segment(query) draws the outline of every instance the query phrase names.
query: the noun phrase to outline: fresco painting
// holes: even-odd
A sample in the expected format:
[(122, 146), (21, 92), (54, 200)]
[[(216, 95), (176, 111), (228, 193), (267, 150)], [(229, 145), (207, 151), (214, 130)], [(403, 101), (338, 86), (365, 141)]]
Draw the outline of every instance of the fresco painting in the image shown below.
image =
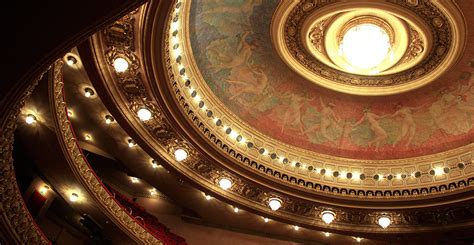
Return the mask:
[(454, 80), (441, 82), (442, 86), (425, 87), (416, 91), (398, 95), (382, 97), (365, 97), (338, 93), (321, 87), (299, 76), (283, 63), (273, 47), (270, 32), (270, 23), (273, 12), (278, 4), (278, 0), (213, 0), (197, 0), (192, 3), (190, 19), (190, 40), (196, 62), (208, 86), (226, 107), (247, 123), (268, 136), (285, 143), (320, 153), (360, 159), (392, 159), (410, 157), (422, 154), (430, 154), (447, 150), (471, 143), (474, 138), (474, 84), (469, 67)]

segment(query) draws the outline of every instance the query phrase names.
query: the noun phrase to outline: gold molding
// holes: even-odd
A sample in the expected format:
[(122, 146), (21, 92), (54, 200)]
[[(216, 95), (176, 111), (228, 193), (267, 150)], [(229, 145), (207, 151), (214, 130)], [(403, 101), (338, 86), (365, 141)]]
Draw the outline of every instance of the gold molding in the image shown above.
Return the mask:
[[(315, 3), (308, 1), (297, 2), (293, 1), (281, 1), (273, 17), (271, 30), (272, 34), (272, 40), (277, 51), (280, 56), (288, 66), (307, 79), (327, 88), (348, 94), (374, 96), (395, 94), (415, 89), (425, 85), (439, 77), (455, 63), (462, 53), (465, 43), (465, 22), (460, 11), (456, 7), (454, 1), (435, 1), (418, 3), (417, 7), (403, 1), (393, 0), (388, 3), (371, 1), (341, 2), (328, 1)], [(319, 62), (305, 51), (304, 47), (300, 47), (299, 35), (295, 33), (300, 28), (296, 22), (304, 20), (311, 11), (321, 11), (321, 19), (326, 18), (329, 13), (353, 8), (374, 8), (392, 13), (397, 16), (402, 16), (405, 22), (414, 27), (418, 33), (422, 35), (425, 46), (423, 54), (418, 56), (406, 63), (398, 64), (393, 68), (395, 73), (383, 75), (383, 72), (376, 76), (359, 76), (339, 71), (323, 60)], [(432, 20), (427, 17), (421, 22), (418, 14), (422, 15), (424, 11), (416, 11), (412, 9), (427, 9), (437, 16)], [(443, 35), (437, 35), (436, 32), (444, 32)], [(433, 38), (428, 37), (430, 32)], [(291, 18), (291, 22), (286, 21)]]
[(0, 151), (1, 156), (0, 163), (0, 182), (1, 186), (0, 191), (0, 204), (1, 222), (10, 234), (11, 238), (14, 238), (16, 243), (21, 244), (51, 244), (36, 223), (27, 209), (24, 201), (17, 184), (13, 163), (13, 151), (14, 132), (17, 128), (18, 118), (21, 109), (27, 99), (43, 76), (50, 68), (49, 68), (37, 78), (28, 86), (19, 99), (7, 113), (2, 117), (0, 135), (1, 142)]
[(63, 86), (64, 86), (62, 69), (63, 61), (57, 61), (53, 68), (53, 77), (51, 84), (52, 89), (50, 93), (50, 97), (53, 105), (51, 107), (53, 114), (58, 140), (65, 157), (74, 174), (78, 180), (100, 207), (103, 212), (122, 230), (137, 242), (144, 244), (163, 244), (140, 224), (136, 219), (132, 218), (126, 210), (122, 208), (94, 173), (79, 147), (67, 114), (67, 109), (65, 99), (64, 101)]
[[(239, 142), (228, 136), (222, 128), (217, 127), (214, 121), (206, 115), (206, 111), (200, 110), (198, 102), (191, 94), (189, 88), (182, 83), (177, 83), (180, 92), (201, 122), (227, 145), (232, 147), (232, 149), (253, 161), (275, 171), (304, 180), (334, 187), (379, 190), (399, 190), (403, 188), (415, 188), (432, 187), (434, 183), (440, 185), (467, 179), (474, 176), (474, 168), (462, 171), (454, 171), (444, 177), (430, 176), (428, 172), (432, 168), (443, 166), (454, 167), (460, 162), (471, 162), (474, 158), (474, 143), (444, 152), (416, 157), (392, 160), (361, 160), (338, 157), (312, 152), (280, 142), (263, 134), (239, 118), (232, 112), (215, 96), (207, 85), (201, 73), (193, 56), (189, 34), (189, 12), (191, 1), (185, 1), (183, 5), (185, 9), (181, 28), (184, 32), (180, 43), (183, 53), (180, 63), (186, 67), (186, 77), (193, 82), (193, 89), (198, 92), (208, 108), (223, 121), (224, 125), (231, 127), (236, 132), (259, 147), (264, 148), (276, 153), (288, 156), (290, 161), (302, 163), (301, 167), (296, 168), (289, 165), (282, 164), (281, 161), (271, 159), (268, 155), (259, 154), (255, 149), (249, 149), (243, 142)], [(392, 180), (376, 181), (368, 179), (362, 181), (354, 179), (350, 180), (321, 175), (314, 171), (309, 171), (303, 167), (304, 164), (312, 167), (316, 170), (323, 169), (329, 169), (333, 171), (366, 173), (370, 177), (376, 174), (390, 174), (394, 176), (402, 172), (410, 174), (419, 171), (423, 174), (422, 178), (409, 178), (401, 180)], [(172, 66), (175, 79), (180, 80), (180, 67)], [(215, 148), (227, 155), (229, 153), (211, 143)], [(262, 173), (261, 175), (275, 181), (275, 177)], [(167, 48), (172, 52), (172, 48), (170, 44)], [(254, 168), (239, 162), (247, 167)]]

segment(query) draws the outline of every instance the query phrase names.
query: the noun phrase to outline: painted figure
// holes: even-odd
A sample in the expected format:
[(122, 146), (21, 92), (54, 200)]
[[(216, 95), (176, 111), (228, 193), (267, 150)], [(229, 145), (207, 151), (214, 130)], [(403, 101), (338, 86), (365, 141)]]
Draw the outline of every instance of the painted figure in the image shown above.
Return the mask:
[(386, 116), (380, 116), (375, 114), (371, 112), (369, 108), (365, 108), (367, 109), (364, 109), (364, 114), (359, 121), (352, 125), (353, 129), (354, 128), (359, 125), (366, 121), (369, 124), (370, 128), (374, 134), (374, 138), (370, 141), (369, 140), (368, 145), (369, 147), (375, 144), (375, 150), (378, 150), (381, 143), (386, 140), (388, 136), (386, 132), (379, 124), (379, 120), (385, 117)]
[(332, 103), (325, 104), (323, 101), (322, 97), (320, 97), (320, 104), (322, 109), (320, 113), (321, 113), (320, 123), (312, 126), (307, 129), (303, 132), (303, 135), (316, 130), (320, 130), (321, 134), (326, 140), (334, 142), (337, 139), (333, 139), (329, 136), (328, 131), (329, 127), (334, 126), (332, 125), (339, 126), (338, 124), (340, 124), (341, 120), (336, 115), (332, 109), (336, 106)]
[(424, 105), (417, 107), (413, 107), (401, 106), (403, 105), (399, 104), (398, 103), (396, 107), (397, 111), (390, 116), (396, 118), (401, 118), (401, 132), (398, 136), (394, 143), (395, 144), (399, 143), (400, 141), (406, 137), (408, 137), (407, 141), (405, 145), (408, 147), (411, 143), (415, 135), (416, 131), (416, 124), (413, 118), (413, 114), (414, 112), (423, 108), (427, 105), (425, 103)]

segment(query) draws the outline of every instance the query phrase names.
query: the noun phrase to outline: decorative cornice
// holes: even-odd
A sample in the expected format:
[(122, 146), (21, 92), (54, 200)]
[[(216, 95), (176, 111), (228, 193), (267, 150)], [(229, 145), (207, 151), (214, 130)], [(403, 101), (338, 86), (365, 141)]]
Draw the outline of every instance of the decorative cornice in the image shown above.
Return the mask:
[(2, 117), (0, 135), (0, 156), (0, 207), (1, 225), (3, 226), (2, 231), (7, 231), (15, 243), (20, 244), (51, 244), (37, 225), (26, 207), (20, 191), (17, 184), (13, 163), (13, 150), (14, 132), (17, 128), (18, 118), (20, 111), (28, 97), (42, 78), (44, 73), (31, 82), (18, 101), (16, 101), (4, 117)]
[[(336, 193), (340, 198), (364, 200), (367, 196), (379, 201), (393, 197), (392, 204), (401, 200), (399, 195), (390, 196), (382, 191), (397, 191), (402, 195), (402, 190), (357, 190), (352, 192), (335, 187), (316, 185), (311, 187), (311, 193), (303, 198), (292, 192), (281, 191), (273, 186), (260, 185), (244, 176), (229, 170), (224, 159), (231, 159), (254, 172), (253, 168), (257, 167), (261, 176), (268, 174), (273, 178), (274, 172), (265, 168), (230, 146), (222, 139), (222, 135), (215, 134), (199, 116), (205, 116), (209, 121), (209, 112), (200, 101), (196, 103), (188, 101), (188, 96), (195, 97), (191, 91), (189, 95), (184, 94), (194, 82), (183, 78), (189, 71), (177, 60), (185, 59), (171, 57), (167, 37), (175, 33), (168, 30), (173, 20), (183, 18), (172, 11), (163, 35), (163, 45), (155, 43), (151, 44), (164, 49), (163, 54), (159, 59), (165, 63), (150, 67), (150, 63), (156, 62), (147, 57), (149, 63), (141, 64), (139, 52), (145, 54), (154, 53), (149, 50), (128, 50), (127, 52), (137, 52), (126, 57), (138, 57), (138, 66), (132, 65), (129, 71), (121, 73), (113, 71), (107, 52), (115, 44), (103, 35), (95, 35), (91, 43), (96, 63), (94, 69), (98, 69), (102, 77), (102, 81), (94, 81), (95, 85), (104, 91), (103, 97), (114, 102), (115, 109), (122, 115), (114, 115), (115, 118), (123, 118), (123, 122), (127, 123), (126, 127), (134, 131), (129, 132), (144, 150), (154, 158), (166, 159), (167, 164), (196, 185), (218, 195), (224, 199), (252, 209), (257, 213), (284, 221), (289, 220), (308, 227), (328, 227), (317, 218), (322, 208), (334, 210), (340, 218), (328, 229), (344, 230), (380, 232), (382, 230), (375, 223), (375, 217), (381, 213), (389, 213), (394, 216), (400, 215), (411, 222), (396, 222), (391, 232), (410, 231), (412, 227), (421, 223), (417, 223), (407, 216), (410, 212), (381, 211), (364, 208), (356, 209), (315, 201), (315, 194), (327, 194), (333, 197)], [(173, 111), (172, 115), (184, 117), (187, 122), (196, 128), (185, 130), (201, 132), (197, 134), (211, 141), (213, 147), (224, 153), (225, 157), (217, 156), (210, 156), (206, 149), (196, 149), (194, 145), (187, 141), (180, 123), (175, 118), (164, 116), (169, 114), (173, 103), (182, 111)], [(413, 195), (417, 198), (424, 198), (432, 191), (442, 189), (441, 193), (446, 194), (452, 191), (447, 186), (443, 188), (425, 186), (426, 190), (406, 190), (407, 196)], [(268, 199), (276, 196), (281, 198), (284, 204), (279, 212), (270, 212), (267, 206)], [(143, 122), (137, 118), (137, 109), (145, 105), (154, 115), (151, 119)], [(172, 153), (175, 148), (185, 148), (189, 154), (187, 160), (179, 161), (173, 160)], [(225, 192), (215, 185), (223, 175), (233, 180), (233, 186)], [(300, 185), (305, 185), (306, 181), (285, 175), (289, 186), (301, 190)], [(157, 91), (166, 91), (170, 93), (169, 97), (157, 99), (151, 96), (152, 92), (148, 90), (148, 86)], [(472, 180), (460, 180), (459, 184), (454, 182), (452, 188), (462, 187), (460, 193), (471, 189), (464, 189)], [(358, 222), (366, 227), (354, 226), (355, 217), (374, 217)], [(147, 71), (151, 73), (158, 72), (165, 77), (165, 81), (159, 80), (156, 74), (146, 77)], [(175, 9), (185, 8), (182, 0), (174, 4)], [(419, 229), (423, 230), (431, 230), (436, 228), (427, 223), (422, 224), (428, 226)], [(133, 81), (133, 90), (127, 90), (127, 81)], [(178, 65), (171, 64), (176, 60)], [(279, 173), (278, 179), (284, 176)], [(149, 40), (155, 40), (153, 35)], [(125, 52), (124, 48), (118, 52)], [(430, 212), (427, 210), (419, 212)]]
[(119, 227), (132, 238), (136, 241), (145, 244), (163, 244), (155, 237), (133, 217), (127, 211), (121, 207), (110, 192), (106, 188), (95, 174), (93, 170), (88, 163), (79, 146), (68, 117), (66, 105), (63, 92), (63, 75), (62, 71), (63, 61), (57, 61), (53, 68), (52, 90), (50, 96), (53, 104), (52, 107), (53, 115), (56, 126), (57, 136), (66, 159), (69, 165), (77, 178), (82, 185), (94, 199), (101, 208), (104, 213)]

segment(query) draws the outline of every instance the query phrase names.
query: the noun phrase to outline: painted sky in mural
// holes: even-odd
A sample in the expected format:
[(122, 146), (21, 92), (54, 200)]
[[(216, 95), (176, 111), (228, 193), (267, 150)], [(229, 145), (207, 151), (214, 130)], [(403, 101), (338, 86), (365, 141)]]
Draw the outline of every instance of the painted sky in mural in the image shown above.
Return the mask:
[(192, 5), (190, 20), (190, 36), (194, 57), (207, 84), (219, 99), (234, 113), (253, 127), (273, 138), (292, 145), (320, 153), (360, 159), (394, 159), (429, 154), (447, 150), (470, 143), (474, 138), (474, 88), (470, 73), (472, 68), (466, 67), (463, 72), (451, 76), (450, 81), (442, 82), (442, 86), (428, 86), (416, 91), (394, 96), (380, 97), (365, 97), (342, 94), (322, 88), (299, 76), (283, 63), (274, 49), (270, 38), (270, 23), (273, 12), (278, 4), (278, 0), (195, 0)]

